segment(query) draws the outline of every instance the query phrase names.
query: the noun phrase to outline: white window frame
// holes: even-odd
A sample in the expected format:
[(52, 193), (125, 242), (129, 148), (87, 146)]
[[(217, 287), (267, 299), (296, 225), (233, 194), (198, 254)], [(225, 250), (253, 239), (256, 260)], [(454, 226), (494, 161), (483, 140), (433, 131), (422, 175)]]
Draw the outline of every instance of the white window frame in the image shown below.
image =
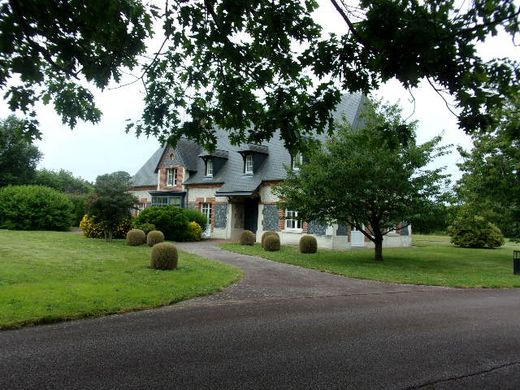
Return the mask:
[(303, 163), (303, 155), (299, 152), (295, 154), (297, 155), (292, 156), (291, 161), (291, 167), (292, 171), (299, 171), (300, 169), (300, 167)]
[(245, 156), (244, 165), (244, 173), (247, 174), (253, 174), (254, 172), (254, 165), (253, 156), (252, 154), (248, 154)]
[(206, 161), (205, 176), (208, 177), (213, 177), (213, 160), (211, 159), (207, 159)]
[(176, 186), (177, 184), (177, 176), (178, 176), (176, 168), (168, 168), (167, 171), (167, 186)]
[(303, 222), (302, 220), (298, 218), (298, 212), (294, 210), (290, 210), (286, 209), (285, 212), (285, 230), (288, 231), (298, 232), (302, 232), (303, 228)]
[(201, 213), (205, 215), (207, 219), (207, 224), (210, 225), (211, 223), (212, 205), (212, 204), (208, 202), (203, 202), (205, 203), (201, 203), (200, 208)]

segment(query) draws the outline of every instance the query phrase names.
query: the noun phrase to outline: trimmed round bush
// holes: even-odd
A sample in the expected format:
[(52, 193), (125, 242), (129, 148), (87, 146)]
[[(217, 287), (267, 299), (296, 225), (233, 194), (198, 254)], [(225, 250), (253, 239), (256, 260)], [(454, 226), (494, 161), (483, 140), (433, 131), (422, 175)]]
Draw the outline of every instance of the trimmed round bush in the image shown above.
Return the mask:
[(148, 246), (152, 247), (155, 245), (164, 241), (164, 235), (161, 231), (155, 230), (151, 230), (146, 236), (146, 241)]
[(277, 233), (274, 231), (267, 231), (263, 233), (261, 238), (261, 242), (262, 248), (264, 245), (264, 241), (267, 236), (272, 235), (279, 237), (278, 233)]
[(0, 188), (0, 228), (16, 230), (49, 230), (64, 231), (69, 229), (73, 223), (73, 205), (66, 195), (49, 187), (34, 185), (23, 185), (21, 186), (9, 186)]
[(502, 246), (504, 243), (504, 237), (498, 227), (480, 216), (457, 218), (452, 225), (448, 228), (448, 232), (451, 238), (451, 242), (456, 246), (468, 248), (496, 248)]
[(240, 244), (243, 245), (248, 245), (253, 246), (256, 241), (256, 235), (252, 232), (248, 230), (244, 230), (241, 234), (240, 239)]
[(302, 236), (299, 242), (299, 249), (301, 253), (316, 253), (317, 251), (317, 241), (315, 237), (313, 236), (307, 235), (303, 235), (305, 236)]
[(167, 242), (163, 242), (157, 244), (153, 246), (151, 254), (151, 267), (155, 269), (166, 270), (171, 270), (177, 268), (178, 260), (178, 255), (176, 247), (171, 243)]
[(146, 241), (146, 235), (143, 230), (137, 229), (132, 229), (127, 233), (126, 237), (126, 241), (127, 245), (134, 246), (138, 246), (144, 244)]
[(264, 250), (269, 251), (279, 251), (280, 249), (280, 240), (278, 236), (278, 235), (269, 235), (265, 237), (263, 246)]

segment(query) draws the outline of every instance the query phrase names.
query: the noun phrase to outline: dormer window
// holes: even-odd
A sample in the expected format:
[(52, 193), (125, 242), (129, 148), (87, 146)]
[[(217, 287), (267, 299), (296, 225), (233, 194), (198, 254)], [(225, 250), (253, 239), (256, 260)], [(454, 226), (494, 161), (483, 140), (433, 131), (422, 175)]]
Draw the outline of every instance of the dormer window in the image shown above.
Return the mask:
[(177, 184), (177, 169), (175, 168), (170, 168), (168, 169), (167, 170), (167, 186), (176, 186)]
[(210, 177), (214, 176), (213, 175), (213, 160), (210, 158), (209, 157), (206, 161), (206, 167), (205, 176)]
[(303, 163), (303, 158), (302, 154), (298, 152), (296, 155), (292, 156), (291, 159), (291, 170), (296, 171), (298, 171)]
[(253, 156), (252, 154), (248, 154), (245, 156), (244, 165), (244, 173), (247, 174), (253, 174)]

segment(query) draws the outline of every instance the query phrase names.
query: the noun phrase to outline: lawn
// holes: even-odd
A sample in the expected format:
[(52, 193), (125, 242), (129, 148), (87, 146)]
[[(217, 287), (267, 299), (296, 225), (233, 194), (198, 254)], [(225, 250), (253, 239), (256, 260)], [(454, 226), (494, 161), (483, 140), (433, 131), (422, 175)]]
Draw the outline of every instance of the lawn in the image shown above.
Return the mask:
[(400, 283), (457, 287), (520, 287), (520, 275), (512, 275), (512, 250), (520, 250), (520, 245), (511, 243), (499, 249), (466, 249), (455, 247), (449, 243), (449, 238), (445, 236), (430, 236), (414, 235), (414, 247), (406, 248), (387, 248), (383, 250), (384, 261), (376, 264), (373, 259), (373, 249), (359, 249), (344, 251), (336, 251), (320, 249), (317, 254), (300, 254), (297, 247), (285, 246), (278, 252), (268, 252), (263, 250), (260, 245), (244, 246), (234, 243), (221, 244), (222, 248), (235, 252), (263, 257), (272, 260), (350, 277)]
[(178, 269), (173, 271), (159, 271), (149, 268), (150, 248), (146, 246), (134, 247), (127, 246), (123, 240), (115, 240), (112, 244), (96, 239), (88, 239), (78, 234), (58, 232), (24, 232), (0, 230), (0, 329), (15, 328), (23, 325), (44, 323), (130, 311), (160, 306), (215, 292), (238, 280), (241, 276), (241, 271), (234, 267), (186, 253), (180, 252)]

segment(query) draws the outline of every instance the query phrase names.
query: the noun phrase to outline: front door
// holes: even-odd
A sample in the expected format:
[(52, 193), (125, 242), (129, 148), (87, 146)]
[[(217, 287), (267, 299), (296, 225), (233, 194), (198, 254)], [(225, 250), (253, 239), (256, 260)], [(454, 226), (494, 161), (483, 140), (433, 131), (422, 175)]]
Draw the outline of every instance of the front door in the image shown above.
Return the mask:
[(211, 207), (211, 203), (202, 203), (201, 210), (202, 213), (206, 216), (207, 220), (206, 228), (202, 235), (205, 238), (209, 238), (211, 234), (211, 212), (212, 208)]
[(256, 233), (258, 225), (258, 199), (247, 199), (244, 204), (244, 229), (252, 231), (254, 233)]

